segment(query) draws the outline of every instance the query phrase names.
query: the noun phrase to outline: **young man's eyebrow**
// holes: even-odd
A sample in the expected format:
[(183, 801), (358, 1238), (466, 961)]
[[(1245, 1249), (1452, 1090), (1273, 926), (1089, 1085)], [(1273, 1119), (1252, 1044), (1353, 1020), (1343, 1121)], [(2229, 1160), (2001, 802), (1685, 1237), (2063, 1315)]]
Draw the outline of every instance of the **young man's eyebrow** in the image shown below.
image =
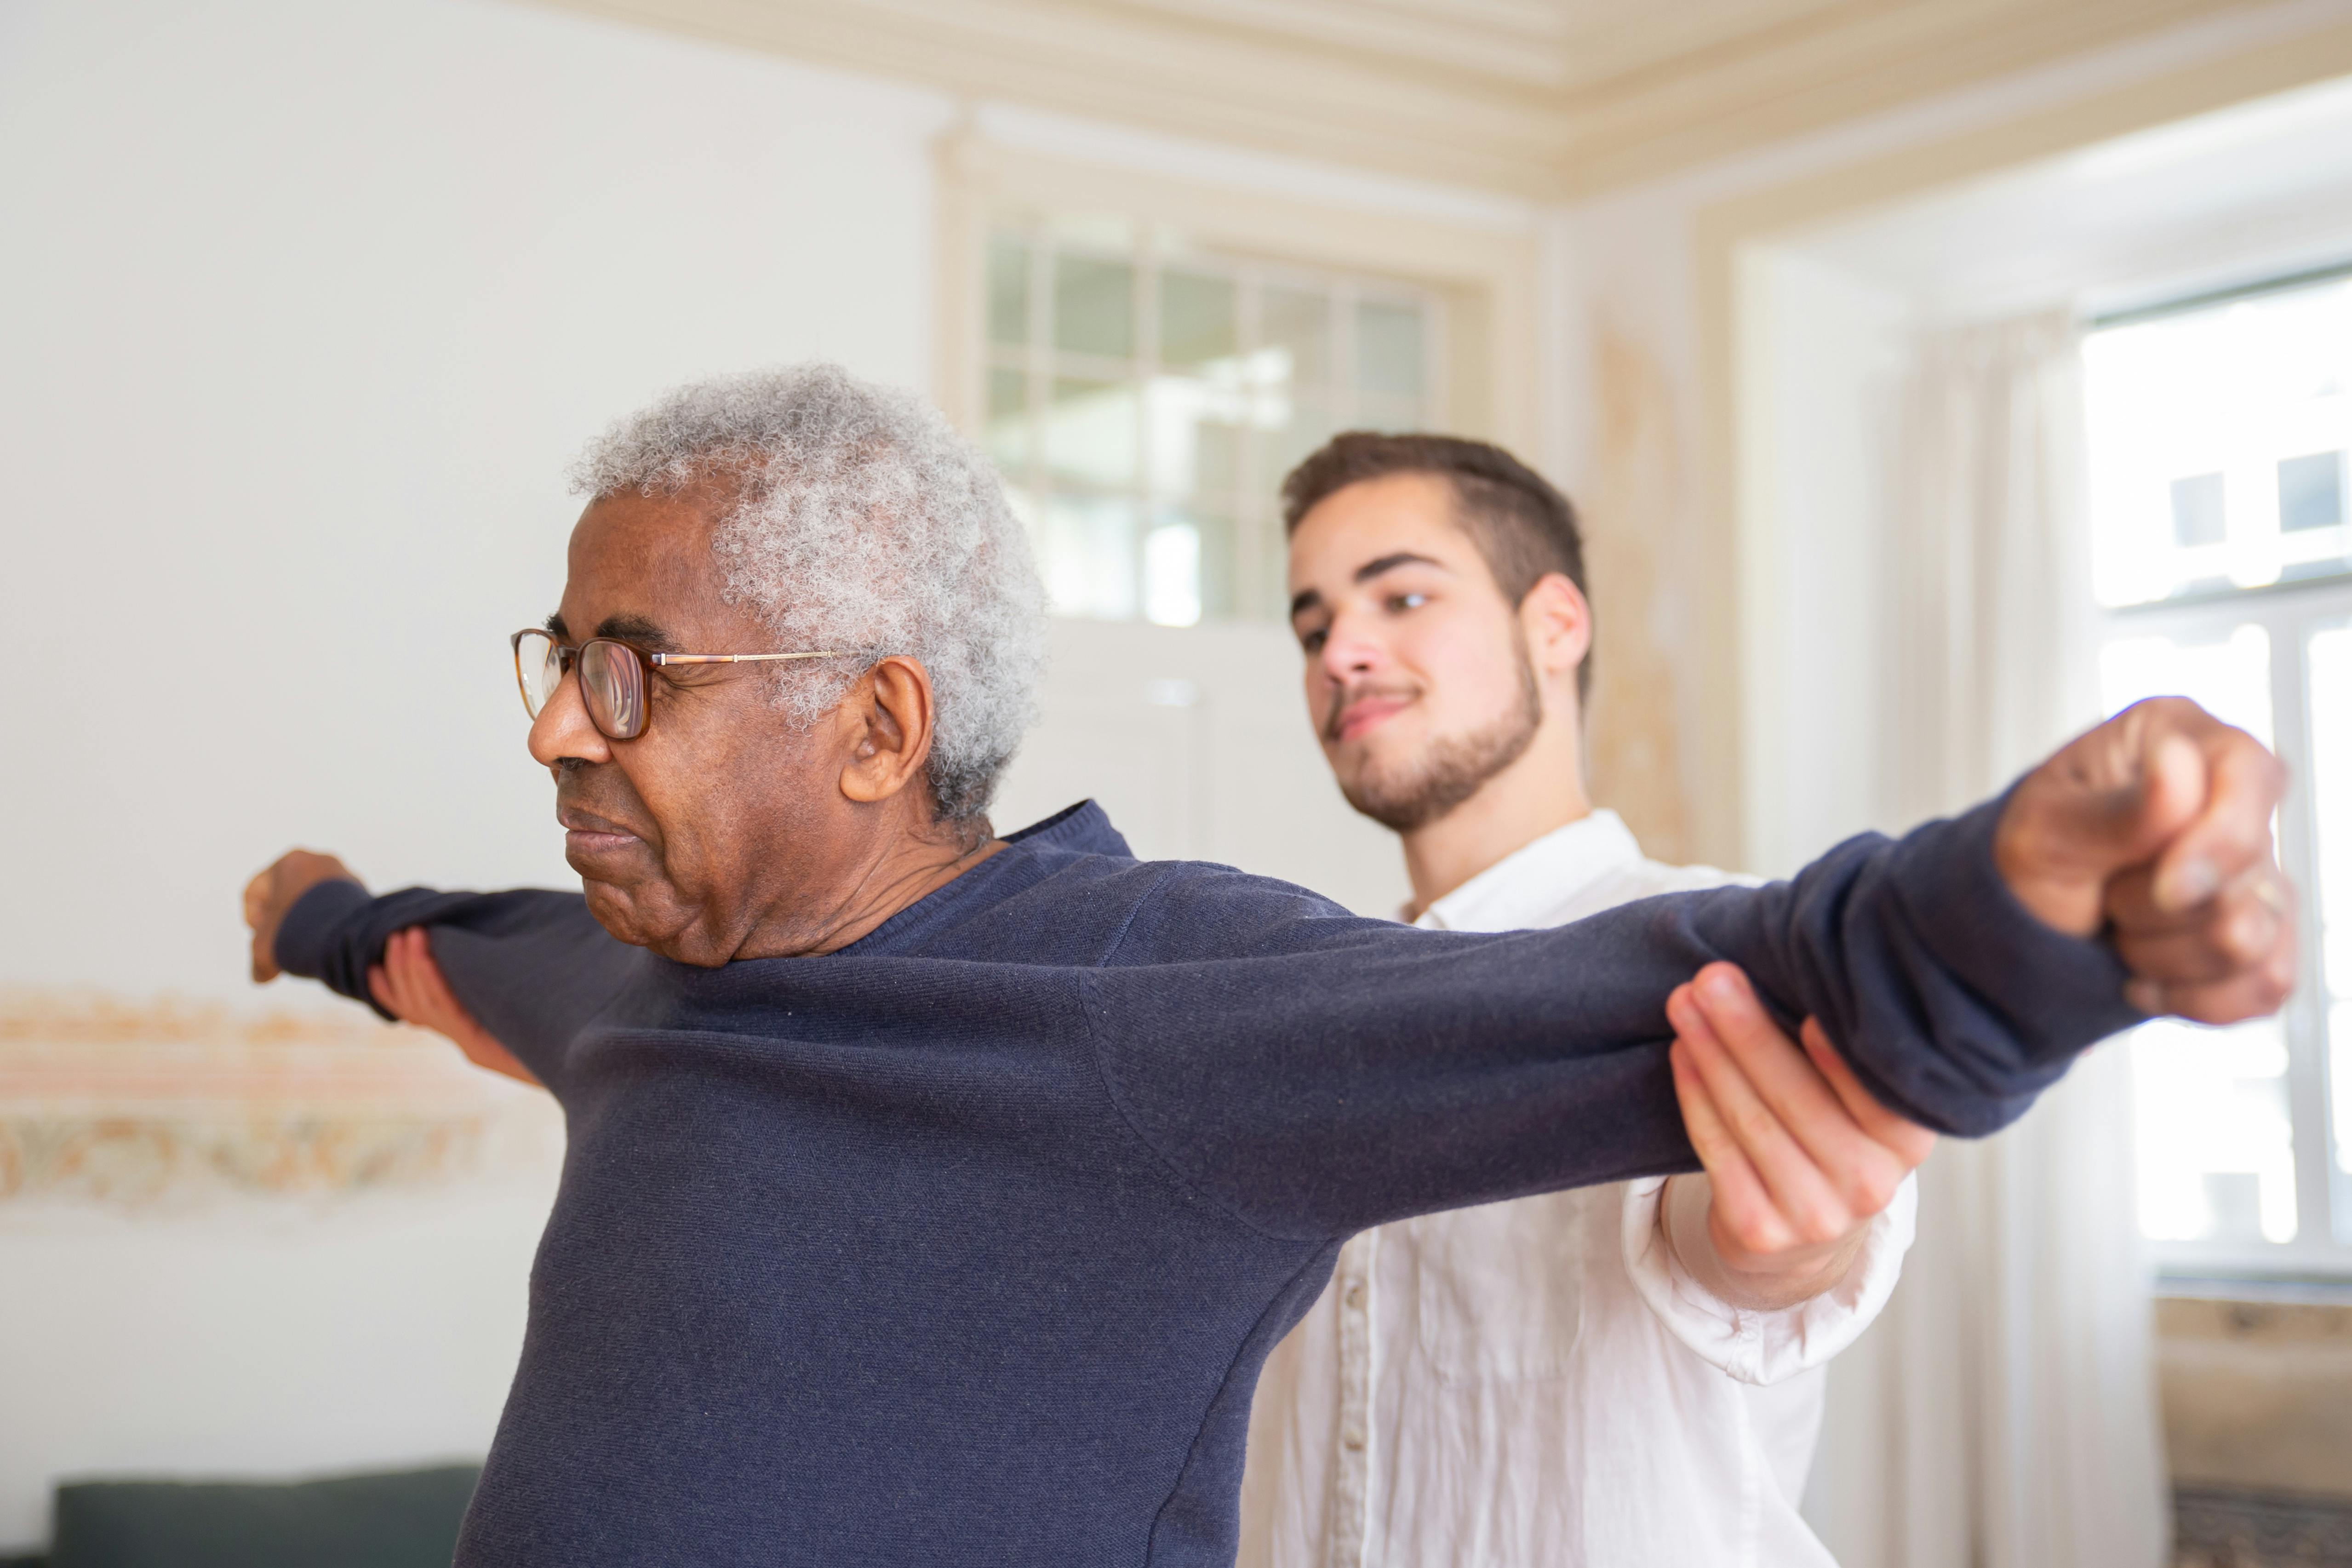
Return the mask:
[(568, 627), (560, 611), (548, 615), (543, 624), (544, 629), (560, 642), (568, 641), (569, 637)]
[(1352, 580), (1358, 584), (1363, 584), (1398, 566), (1408, 564), (1423, 564), (1445, 569), (1443, 563), (1423, 555), (1410, 552), (1397, 552), (1371, 560), (1356, 570)]
[[(1353, 573), (1352, 582), (1363, 584), (1400, 566), (1411, 564), (1428, 565), (1442, 571), (1448, 570), (1443, 562), (1412, 552), (1395, 552), (1364, 563)], [(1305, 610), (1319, 606), (1323, 602), (1318, 591), (1309, 588), (1295, 595), (1290, 604), (1289, 614), (1294, 618)]]

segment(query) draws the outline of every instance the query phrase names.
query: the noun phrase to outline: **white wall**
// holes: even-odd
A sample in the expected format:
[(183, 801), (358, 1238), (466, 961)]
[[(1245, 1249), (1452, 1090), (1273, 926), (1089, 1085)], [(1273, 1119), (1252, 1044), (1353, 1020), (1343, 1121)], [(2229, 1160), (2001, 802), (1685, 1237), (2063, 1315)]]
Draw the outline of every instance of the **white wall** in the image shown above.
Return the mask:
[(0, 979), (234, 990), (244, 942), (234, 895), (247, 874), (294, 841), (339, 849), (373, 880), (565, 879), (544, 778), (527, 763), (504, 635), (551, 608), (572, 516), (562, 469), (585, 437), (667, 384), (717, 370), (824, 355), (878, 379), (921, 386), (929, 374), (930, 138), (948, 112), (931, 97), (509, 5), (429, 0), (317, 5), (17, 0), (0, 17), (0, 199), (11, 238), (0, 249), (0, 459), (10, 477), (8, 596), (15, 637), (43, 654), (10, 701), (6, 816), (17, 825)]
[[(15, 894), (0, 913), (0, 983), (248, 997), (236, 893), (248, 874), (291, 843), (334, 849), (377, 885), (567, 884), (543, 777), (527, 763), (504, 637), (552, 606), (572, 515), (562, 468), (587, 436), (667, 384), (709, 372), (820, 355), (919, 389), (933, 367), (933, 142), (955, 107), (929, 94), (492, 0), (4, 1), (0, 22), (0, 461), (13, 482), (1, 581), (19, 645), (43, 654), (14, 689), (0, 790)], [(0, 1549), (42, 1538), (52, 1480), (71, 1474), (287, 1474), (480, 1454), (520, 1342), (526, 1271), (555, 1175), (546, 1157), (451, 1192), (318, 1205), (217, 1202), (197, 1213), (0, 1208)], [(1005, 785), (1003, 826), (1097, 794), (1144, 855), (1203, 855), (1309, 882), (1362, 910), (1391, 909), (1405, 889), (1392, 838), (1345, 810), (1300, 711), (1294, 650), (1281, 627), (1163, 628), (1061, 623), (1040, 726)], [(1410, 220), (1525, 226), (1517, 204), (981, 106), (987, 133), (1065, 156), (1252, 192), (1295, 191)]]
[(1786, 876), (1843, 838), (1865, 829), (1900, 830), (1885, 813), (1887, 762), (1881, 730), (1887, 458), (1899, 412), (1910, 310), (1905, 297), (1797, 254), (1759, 250), (1739, 257), (1739, 471), (1741, 603), (1773, 607), (1773, 618), (1743, 621), (1740, 654), (1745, 716), (1742, 823), (1748, 868), (1763, 875)]
[(1054, 625), (1042, 719), (1005, 778), (994, 816), (1000, 828), (1026, 824), (1089, 794), (1097, 799), (1140, 858), (1206, 859), (1307, 885), (1363, 914), (1391, 915), (1411, 894), (1395, 837), (1346, 805), (1315, 739), (1301, 688), (1301, 655), (1286, 626), (1234, 624), (1178, 629), (1145, 625), (1064, 620)]
[[(930, 370), (931, 139), (950, 108), (929, 95), (531, 9), (475, 1), (9, 0), (0, 17), (0, 463), (9, 480), (0, 583), (20, 664), (8, 684), (0, 776), (11, 897), (0, 913), (0, 982), (244, 994), (241, 881), (289, 843), (335, 848), (377, 882), (566, 882), (544, 777), (528, 764), (504, 637), (552, 607), (572, 515), (561, 470), (585, 437), (667, 384), (709, 372), (822, 354), (877, 378), (921, 387)], [(281, 1472), (481, 1453), (520, 1344), (524, 1279), (552, 1177), (546, 1165), (509, 1183), (317, 1209), (236, 1204), (193, 1216), (0, 1216), (0, 1548), (42, 1538), (51, 1477), (89, 1471)]]

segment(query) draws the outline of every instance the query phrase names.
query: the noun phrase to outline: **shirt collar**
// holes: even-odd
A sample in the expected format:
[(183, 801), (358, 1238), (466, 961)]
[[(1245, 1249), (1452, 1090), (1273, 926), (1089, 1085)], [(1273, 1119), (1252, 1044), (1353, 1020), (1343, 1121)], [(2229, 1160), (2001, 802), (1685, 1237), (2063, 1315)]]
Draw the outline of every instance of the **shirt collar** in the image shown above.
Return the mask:
[(1640, 860), (1641, 852), (1636, 840), (1614, 811), (1600, 809), (1530, 842), (1439, 899), (1413, 922), (1425, 929), (1493, 931), (1520, 929), (1544, 923), (1548, 913), (1611, 871)]

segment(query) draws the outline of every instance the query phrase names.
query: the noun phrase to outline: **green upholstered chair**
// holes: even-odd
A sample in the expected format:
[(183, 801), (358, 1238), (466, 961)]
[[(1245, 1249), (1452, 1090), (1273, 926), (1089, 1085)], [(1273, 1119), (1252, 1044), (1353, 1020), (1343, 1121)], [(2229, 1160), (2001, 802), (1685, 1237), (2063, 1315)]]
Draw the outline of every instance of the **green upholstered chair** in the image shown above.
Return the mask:
[(85, 1481), (60, 1485), (56, 1493), (55, 1531), (47, 1568), (448, 1568), (464, 1510), (479, 1476), (479, 1466), (457, 1465), (282, 1484), (126, 1480)]

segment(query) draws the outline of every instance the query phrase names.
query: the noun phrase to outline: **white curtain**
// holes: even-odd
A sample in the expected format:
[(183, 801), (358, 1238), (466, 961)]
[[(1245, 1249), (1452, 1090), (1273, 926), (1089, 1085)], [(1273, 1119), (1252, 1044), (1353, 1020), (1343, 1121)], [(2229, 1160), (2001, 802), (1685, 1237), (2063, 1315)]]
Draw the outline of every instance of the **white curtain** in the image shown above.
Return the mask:
[[(2131, 1164), (2128, 1058), (2113, 1046), (2096, 1051), (2014, 1127), (1982, 1143), (1946, 1140), (1922, 1172), (1918, 1240), (1882, 1322), (1832, 1367), (1830, 1414), (1807, 1508), (1845, 1568), (2156, 1568), (2168, 1558), (2169, 1520), (2154, 1390), (2148, 1273), (2137, 1240)], [(2072, 323), (2056, 316), (1927, 334), (1918, 343), (1888, 463), (1893, 531), (1886, 556), (1888, 787), (1898, 821), (1944, 814), (1990, 795), (2096, 716), (2085, 532), (2082, 525), (2079, 365)]]

